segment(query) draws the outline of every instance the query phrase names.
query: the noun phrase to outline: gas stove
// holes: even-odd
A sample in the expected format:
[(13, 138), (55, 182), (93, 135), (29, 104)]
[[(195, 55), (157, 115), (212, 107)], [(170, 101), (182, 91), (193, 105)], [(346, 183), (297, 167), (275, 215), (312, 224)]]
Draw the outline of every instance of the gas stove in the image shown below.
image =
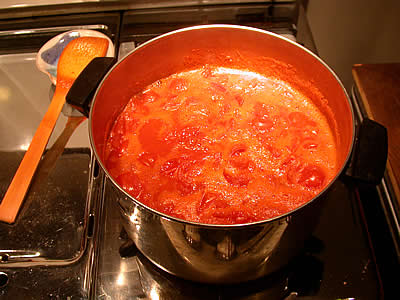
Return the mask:
[[(392, 283), (384, 271), (391, 264), (379, 257), (376, 246), (389, 248), (393, 246), (386, 234), (385, 215), (370, 214), (371, 209), (377, 213), (380, 207), (375, 187), (355, 185), (351, 179), (343, 177), (335, 183), (329, 194), (318, 225), (301, 254), (280, 271), (255, 281), (232, 285), (211, 285), (189, 282), (166, 273), (155, 266), (138, 251), (123, 229), (115, 194), (111, 183), (102, 171), (91, 152), (88, 139), (87, 121), (80, 125), (74, 132), (56, 162), (47, 163), (59, 136), (68, 129), (67, 121), (71, 117), (69, 108), (65, 108), (50, 141), (47, 151), (16, 222), (12, 225), (0, 223), (0, 298), (9, 299), (382, 299)], [(1, 129), (3, 140), (0, 150), (0, 196), (4, 194), (37, 126), (49, 103), (52, 87), (49, 79), (35, 68), (35, 56), (38, 48), (54, 34), (76, 28), (88, 28), (105, 32), (115, 43), (119, 59), (144, 41), (163, 33), (190, 25), (210, 23), (230, 23), (247, 25), (269, 30), (299, 41), (294, 17), (298, 8), (293, 1), (272, 1), (267, 3), (231, 4), (144, 9), (39, 18), (33, 26), (29, 20), (20, 20), (20, 28), (7, 29), (1, 26), (0, 37), (0, 76)], [(376, 227), (382, 232), (382, 240), (371, 234)], [(25, 25), (31, 33), (18, 33)], [(26, 42), (20, 41), (22, 35)]]

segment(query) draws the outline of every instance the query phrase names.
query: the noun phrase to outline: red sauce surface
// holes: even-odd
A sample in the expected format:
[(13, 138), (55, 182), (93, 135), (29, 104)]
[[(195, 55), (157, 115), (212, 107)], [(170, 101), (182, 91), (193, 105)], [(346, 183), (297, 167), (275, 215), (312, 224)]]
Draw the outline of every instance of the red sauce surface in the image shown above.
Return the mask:
[(147, 206), (171, 216), (196, 222), (212, 224), (237, 224), (258, 221), (277, 216), (295, 209), (314, 197), (332, 180), (336, 173), (336, 153), (333, 135), (324, 116), (307, 98), (287, 84), (277, 79), (264, 77), (255, 73), (231, 69), (207, 67), (176, 74), (153, 83), (140, 93), (133, 95), (128, 104), (116, 120), (106, 144), (106, 166), (113, 178), (132, 196)]

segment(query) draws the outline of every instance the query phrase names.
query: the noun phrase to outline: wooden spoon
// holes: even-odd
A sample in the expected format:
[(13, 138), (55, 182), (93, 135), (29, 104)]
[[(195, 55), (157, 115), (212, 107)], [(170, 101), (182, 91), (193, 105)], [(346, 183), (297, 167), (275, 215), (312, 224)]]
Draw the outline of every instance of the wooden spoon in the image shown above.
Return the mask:
[(65, 97), (74, 81), (91, 60), (96, 57), (105, 56), (109, 45), (108, 39), (96, 37), (79, 37), (68, 43), (61, 54), (57, 67), (57, 85), (51, 103), (36, 132), (27, 151), (24, 156), (0, 205), (0, 220), (9, 223), (14, 223), (19, 210), (30, 184), (39, 162), (53, 130), (59, 115), (65, 102)]

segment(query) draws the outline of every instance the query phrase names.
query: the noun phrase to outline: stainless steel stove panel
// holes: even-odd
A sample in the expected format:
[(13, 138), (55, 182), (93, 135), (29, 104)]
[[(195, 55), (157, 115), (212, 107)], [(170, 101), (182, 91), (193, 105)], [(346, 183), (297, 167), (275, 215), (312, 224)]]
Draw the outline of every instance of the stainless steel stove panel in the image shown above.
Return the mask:
[[(0, 223), (0, 299), (88, 299), (91, 290), (95, 244), (93, 222), (95, 213), (99, 210), (98, 204), (92, 201), (92, 195), (97, 192), (90, 188), (93, 169), (86, 121), (75, 130), (64, 147), (63, 142), (72, 128), (68, 124), (71, 108), (65, 106), (58, 120), (43, 158), (38, 168), (15, 224)], [(48, 107), (54, 89), (48, 77), (37, 69), (35, 63), (36, 54), (39, 47), (56, 34), (79, 27), (101, 30), (114, 39), (117, 34), (114, 30), (119, 26), (119, 14), (97, 14), (81, 16), (17, 20), (9, 24), (10, 30), (4, 30), (7, 26), (6, 22), (1, 22), (0, 42), (0, 134), (2, 141), (0, 148), (0, 193), (3, 197), (39, 123)]]
[[(0, 55), (0, 134), (2, 137), (2, 142), (0, 145), (0, 151), (10, 151), (27, 150), (30, 142), (34, 134), (50, 103), (52, 90), (49, 78), (38, 70), (35, 63), (36, 53), (22, 53), (16, 54)], [(89, 141), (87, 133), (87, 122), (84, 122), (74, 133), (67, 145), (67, 148), (89, 148)], [(61, 114), (49, 142), (48, 147), (50, 147), (63, 130), (67, 122), (67, 115)]]

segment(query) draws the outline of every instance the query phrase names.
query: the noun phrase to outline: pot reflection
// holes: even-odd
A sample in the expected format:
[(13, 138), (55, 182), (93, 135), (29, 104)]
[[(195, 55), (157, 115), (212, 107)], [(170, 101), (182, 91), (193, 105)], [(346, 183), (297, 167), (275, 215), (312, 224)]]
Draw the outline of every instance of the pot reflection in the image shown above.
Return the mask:
[(121, 209), (124, 228), (139, 250), (151, 261), (163, 270), (169, 273), (189, 280), (207, 283), (230, 283), (248, 281), (258, 278), (276, 271), (283, 266), (289, 263), (291, 259), (297, 255), (300, 248), (319, 219), (314, 216), (318, 215), (323, 201), (317, 201), (310, 204), (307, 209), (299, 211), (295, 218), (286, 217), (269, 222), (252, 226), (226, 227), (212, 227), (182, 222), (162, 217), (156, 214), (149, 214), (146, 208), (136, 204), (126, 197), (119, 197), (116, 189), (117, 200)]
[[(207, 284), (184, 280), (159, 269), (142, 254), (137, 249), (135, 245), (129, 238), (123, 229), (120, 238), (123, 242), (119, 252), (123, 258), (122, 263), (120, 268), (121, 272), (116, 278), (115, 283), (121, 288), (127, 288), (125, 283), (130, 282), (130, 277), (134, 275), (128, 271), (126, 263), (129, 262), (130, 268), (138, 273), (141, 289), (143, 293), (140, 298), (157, 299), (232, 299), (244, 300), (261, 299), (295, 299), (299, 296), (306, 296), (315, 295), (319, 290), (323, 273), (323, 263), (315, 257), (324, 247), (320, 240), (312, 237), (307, 241), (303, 252), (299, 255), (288, 265), (274, 273), (252, 281), (232, 285), (226, 284), (221, 285)], [(135, 262), (133, 266), (131, 262)]]
[(255, 226), (246, 230), (216, 229), (211, 230), (194, 225), (187, 224), (177, 227), (176, 222), (172, 222), (167, 219), (161, 219), (161, 224), (170, 242), (174, 247), (179, 256), (192, 268), (197, 270), (201, 270), (198, 275), (201, 282), (202, 277), (208, 278), (213, 277), (217, 280), (230, 274), (232, 278), (240, 276), (248, 271), (249, 266), (253, 266), (255, 270), (259, 269), (269, 259), (280, 240), (288, 225), (287, 218), (261, 226)]
[(188, 281), (179, 278), (171, 275), (157, 268), (145, 257), (140, 253), (135, 256), (137, 264), (141, 283), (144, 294), (150, 299), (176, 300), (185, 299), (229, 299), (246, 300), (269, 299), (295, 299), (299, 296), (314, 295), (319, 289), (323, 271), (323, 267), (321, 262), (313, 256), (305, 253), (296, 257), (292, 264), (277, 272), (253, 281), (232, 285), (211, 285)]
[(157, 299), (170, 300), (203, 299), (239, 299), (243, 300), (268, 299), (283, 299), (289, 294), (287, 286), (288, 280), (284, 274), (275, 274), (259, 280), (245, 284), (217, 286), (219, 285), (208, 285), (184, 280), (173, 276), (154, 267), (140, 252), (136, 258), (140, 277), (140, 281), (144, 292), (148, 298), (153, 300)]

